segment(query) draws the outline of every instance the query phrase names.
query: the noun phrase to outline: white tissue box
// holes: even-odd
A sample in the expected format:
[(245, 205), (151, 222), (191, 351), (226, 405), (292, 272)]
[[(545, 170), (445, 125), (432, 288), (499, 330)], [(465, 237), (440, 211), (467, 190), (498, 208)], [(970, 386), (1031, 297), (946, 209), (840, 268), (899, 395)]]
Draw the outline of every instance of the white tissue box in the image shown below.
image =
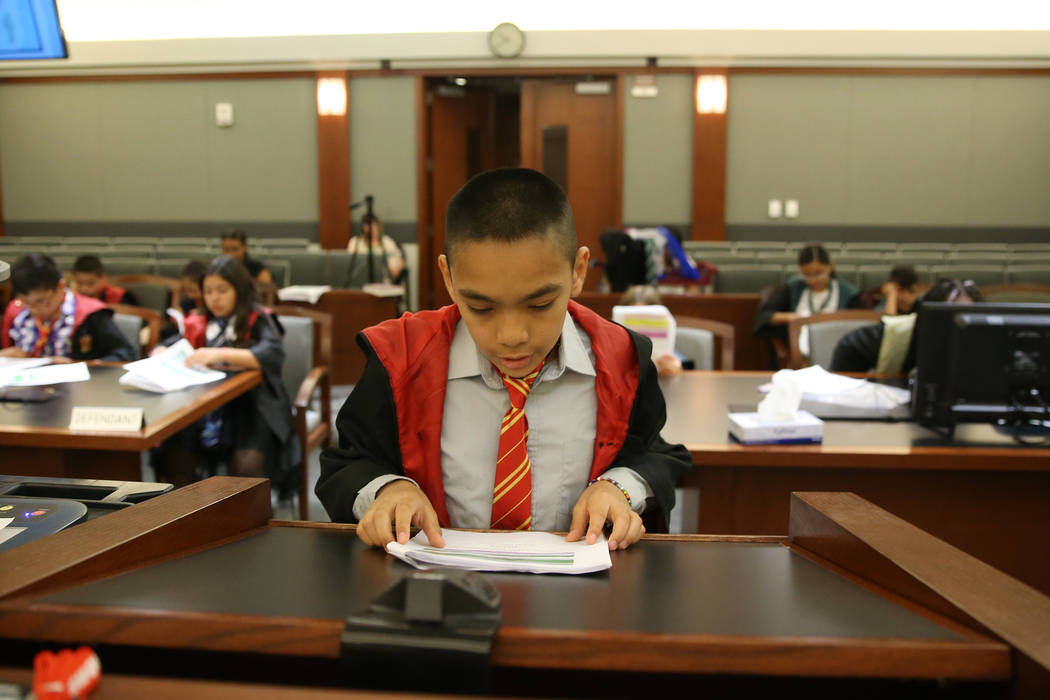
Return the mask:
[(757, 412), (729, 413), (729, 433), (741, 443), (746, 445), (769, 444), (802, 444), (822, 442), (824, 425), (823, 421), (807, 411), (799, 410), (793, 420), (770, 422), (761, 421)]

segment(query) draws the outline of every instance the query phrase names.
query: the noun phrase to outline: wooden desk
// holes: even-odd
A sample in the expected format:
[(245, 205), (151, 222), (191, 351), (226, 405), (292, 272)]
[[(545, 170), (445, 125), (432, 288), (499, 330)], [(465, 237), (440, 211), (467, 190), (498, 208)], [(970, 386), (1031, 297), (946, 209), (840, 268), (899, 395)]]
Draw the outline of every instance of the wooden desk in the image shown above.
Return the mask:
[[(223, 382), (203, 385), (167, 394), (155, 394), (120, 385), (117, 380), (125, 372), (118, 363), (92, 363), (89, 368), (92, 378), (88, 381), (59, 385), (60, 397), (40, 404), (0, 403), (0, 453), (3, 457), (3, 472), (16, 475), (106, 479), (125, 481), (141, 481), (141, 453), (262, 382), (259, 370), (233, 374)], [(146, 426), (134, 433), (114, 433), (75, 431), (68, 429), (73, 406), (143, 407)]]
[(323, 294), (314, 305), (298, 302), (284, 302), (289, 303), (298, 303), (333, 314), (332, 361), (329, 369), (334, 384), (354, 384), (360, 377), (365, 367), (365, 357), (356, 342), (356, 336), (362, 330), (388, 319), (397, 317), (399, 297), (377, 297), (358, 290), (344, 289), (333, 289)]
[[(494, 692), (550, 693), (551, 673), (559, 673), (567, 695), (577, 686), (608, 696), (639, 694), (655, 682), (673, 692), (719, 683), (829, 691), (828, 678), (839, 679), (827, 696), (842, 696), (844, 683), (876, 684), (903, 677), (929, 691), (943, 678), (995, 692), (1008, 688), (1011, 646), (1050, 667), (1050, 654), (1032, 645), (1031, 629), (1045, 629), (1050, 618), (1050, 600), (856, 498), (838, 493), (795, 499), (792, 531), (798, 538), (652, 536), (628, 550), (614, 553), (611, 571), (585, 576), (488, 575), (502, 594), (502, 625), (493, 647)], [(364, 609), (371, 599), (409, 569), (380, 550), (364, 548), (350, 525), (270, 522), (269, 488), (264, 480), (215, 477), (7, 552), (7, 575), (0, 582), (0, 656), (22, 666), (43, 643), (93, 644), (109, 672), (206, 678), (217, 673), (229, 680), (328, 684), (338, 682), (340, 636), (346, 614)], [(922, 566), (933, 557), (950, 561), (946, 570)], [(1005, 619), (1021, 605), (1027, 617)], [(841, 561), (864, 575), (849, 574), (835, 562)], [(976, 629), (983, 625), (1007, 643)]]
[(728, 406), (755, 406), (761, 397), (756, 388), (769, 380), (770, 373), (688, 372), (676, 377), (660, 379), (669, 414), (662, 436), (669, 441), (685, 444), (692, 454), (695, 467), (682, 484), (700, 491), (698, 532), (740, 534), (785, 534), (788, 530), (788, 494), (800, 490), (849, 490), (1035, 587), (1050, 594), (1050, 565), (1034, 551), (1045, 551), (1045, 542), (1050, 533), (1050, 452), (1047, 448), (1023, 447), (985, 425), (960, 425), (953, 443), (911, 422), (827, 421), (822, 445), (742, 446), (728, 436)]

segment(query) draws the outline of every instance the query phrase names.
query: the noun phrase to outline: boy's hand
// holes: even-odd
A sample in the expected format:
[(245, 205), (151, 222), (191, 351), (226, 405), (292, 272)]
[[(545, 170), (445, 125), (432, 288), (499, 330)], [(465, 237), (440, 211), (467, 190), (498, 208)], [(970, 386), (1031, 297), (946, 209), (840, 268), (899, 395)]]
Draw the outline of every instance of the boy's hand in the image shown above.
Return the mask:
[(0, 351), (0, 357), (10, 357), (21, 358), (28, 357), (28, 353), (16, 346), (11, 346)]
[(165, 346), (161, 345), (157, 345), (149, 354), (150, 357), (154, 357), (164, 353), (169, 349)]
[(399, 543), (404, 544), (408, 542), (410, 535), (410, 526), (415, 525), (423, 530), (432, 546), (444, 547), (439, 520), (433, 507), (421, 489), (411, 482), (403, 479), (398, 479), (385, 485), (379, 490), (375, 499), (360, 521), (356, 533), (367, 545), (383, 547), (389, 542), (395, 539), (394, 532)]
[(567, 541), (572, 542), (580, 540), (586, 532), (587, 543), (594, 544), (607, 521), (612, 524), (612, 530), (608, 540), (609, 550), (624, 549), (638, 540), (645, 532), (641, 517), (631, 509), (625, 496), (615, 485), (607, 481), (597, 481), (584, 491), (574, 508), (570, 530), (567, 536)]

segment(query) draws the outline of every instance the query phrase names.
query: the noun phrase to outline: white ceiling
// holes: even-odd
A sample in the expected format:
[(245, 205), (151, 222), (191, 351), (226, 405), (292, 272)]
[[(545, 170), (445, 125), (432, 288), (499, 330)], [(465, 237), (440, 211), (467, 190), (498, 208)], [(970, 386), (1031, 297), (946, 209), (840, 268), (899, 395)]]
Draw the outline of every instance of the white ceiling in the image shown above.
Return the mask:
[(510, 4), (488, 0), (404, 0), (391, 2), (351, 0), (58, 0), (61, 20), (69, 42), (197, 38), (456, 32), (486, 31), (503, 21), (513, 22), (526, 31), (551, 30), (661, 29), (866, 30), (1050, 30), (1050, 3), (1043, 0), (881, 0), (877, 2), (851, 2), (847, 0), (737, 0), (733, 2), (702, 0), (653, 0), (645, 2), (614, 0), (532, 0)]

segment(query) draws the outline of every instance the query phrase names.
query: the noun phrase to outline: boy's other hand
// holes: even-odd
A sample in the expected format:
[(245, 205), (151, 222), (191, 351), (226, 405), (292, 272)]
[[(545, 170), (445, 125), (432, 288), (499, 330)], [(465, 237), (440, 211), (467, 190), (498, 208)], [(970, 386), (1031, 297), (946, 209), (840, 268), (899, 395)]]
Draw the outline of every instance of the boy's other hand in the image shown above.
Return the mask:
[(567, 536), (567, 541), (572, 542), (577, 541), (586, 536), (587, 543), (594, 544), (607, 521), (613, 526), (607, 544), (610, 550), (624, 549), (638, 540), (645, 532), (641, 517), (631, 509), (623, 493), (609, 481), (597, 481), (584, 491), (574, 508), (570, 530)]
[(414, 525), (422, 529), (432, 546), (444, 547), (439, 520), (433, 507), (421, 489), (408, 480), (398, 479), (384, 486), (379, 490), (375, 499), (360, 521), (357, 530), (358, 537), (371, 546), (385, 547), (387, 543), (395, 539), (402, 544), (408, 543), (410, 535), (410, 527)]
[(667, 353), (656, 358), (655, 363), (659, 376), (673, 376), (682, 373), (683, 369), (682, 364), (678, 357), (673, 354)]
[(49, 358), (52, 364), (70, 364), (73, 362), (72, 358), (67, 357), (63, 356), (54, 356)]

